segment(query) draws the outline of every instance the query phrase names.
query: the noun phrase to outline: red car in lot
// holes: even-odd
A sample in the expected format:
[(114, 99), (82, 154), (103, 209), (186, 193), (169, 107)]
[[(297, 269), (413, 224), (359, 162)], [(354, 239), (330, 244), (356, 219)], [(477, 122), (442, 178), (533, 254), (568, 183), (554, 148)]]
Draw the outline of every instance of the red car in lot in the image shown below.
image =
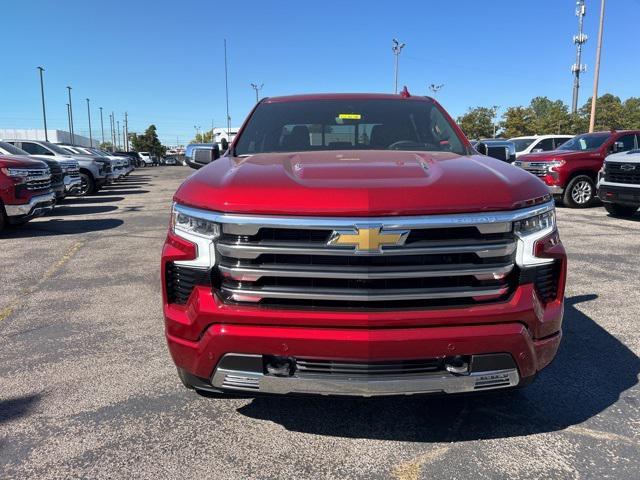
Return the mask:
[(8, 224), (17, 224), (24, 223), (33, 218), (44, 214), (52, 210), (55, 203), (55, 194), (52, 189), (51, 182), (51, 173), (46, 163), (39, 161), (24, 158), (0, 155), (0, 231)]
[(502, 161), (478, 155), (448, 114), (432, 98), (379, 94), (329, 94), (265, 98), (254, 109), (226, 154), (191, 175), (176, 192), (161, 264), (166, 339), (181, 380), (189, 388), (226, 392), (368, 396), (473, 392), (526, 385), (554, 358), (561, 339), (566, 256), (556, 228), (554, 205), (546, 186), (533, 176)]
[(613, 153), (629, 151), (640, 147), (640, 131), (611, 131), (607, 132), (598, 132), (579, 135), (568, 141), (555, 150), (545, 152), (522, 155), (514, 164), (541, 178), (548, 186), (551, 193), (568, 207), (581, 208), (593, 205), (596, 198), (596, 189), (598, 177), (598, 173), (602, 167), (606, 156)]

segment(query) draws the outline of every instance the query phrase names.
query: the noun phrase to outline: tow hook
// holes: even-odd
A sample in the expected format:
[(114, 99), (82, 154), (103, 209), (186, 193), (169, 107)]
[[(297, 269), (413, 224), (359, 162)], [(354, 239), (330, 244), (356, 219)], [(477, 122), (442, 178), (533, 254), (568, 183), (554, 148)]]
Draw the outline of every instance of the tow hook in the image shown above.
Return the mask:
[(469, 375), (469, 363), (461, 356), (456, 356), (452, 358), (447, 358), (445, 361), (445, 369), (450, 373), (457, 375)]
[(280, 377), (285, 377), (292, 376), (295, 370), (295, 359), (288, 357), (266, 356), (264, 358), (265, 368), (268, 374)]

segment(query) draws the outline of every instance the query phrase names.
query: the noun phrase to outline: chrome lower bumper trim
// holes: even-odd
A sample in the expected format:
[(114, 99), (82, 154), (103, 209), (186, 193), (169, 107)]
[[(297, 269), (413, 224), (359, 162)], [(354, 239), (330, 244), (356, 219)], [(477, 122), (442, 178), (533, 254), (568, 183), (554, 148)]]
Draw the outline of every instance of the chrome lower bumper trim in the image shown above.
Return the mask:
[(217, 368), (211, 379), (211, 384), (217, 389), (259, 393), (280, 394), (306, 394), (367, 397), (397, 395), (408, 395), (434, 393), (445, 393), (450, 394), (475, 392), (513, 387), (519, 384), (520, 378), (516, 368), (490, 371), (473, 372), (467, 375), (457, 375), (446, 372), (440, 372), (424, 374), (395, 376), (383, 378), (372, 376), (324, 375), (313, 375), (281, 377), (254, 372)]
[(548, 186), (549, 190), (552, 195), (559, 195), (563, 194), (564, 190), (564, 188), (560, 186)]
[(69, 192), (78, 188), (81, 186), (81, 180), (78, 176), (78, 178), (74, 178), (67, 176), (64, 177), (65, 192)]
[[(53, 203), (55, 200), (55, 192), (49, 193), (32, 197), (28, 203), (15, 205), (4, 205), (7, 217), (13, 217), (29, 215), (31, 214), (36, 215), (43, 214), (53, 209)], [(41, 204), (46, 204), (51, 202), (51, 205), (39, 206)]]

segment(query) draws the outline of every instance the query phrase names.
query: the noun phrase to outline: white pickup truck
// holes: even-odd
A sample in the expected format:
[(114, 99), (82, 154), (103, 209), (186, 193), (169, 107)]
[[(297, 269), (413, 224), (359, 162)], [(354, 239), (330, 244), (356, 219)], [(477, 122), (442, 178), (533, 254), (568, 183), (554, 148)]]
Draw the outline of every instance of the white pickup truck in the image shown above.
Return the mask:
[(640, 206), (640, 148), (607, 156), (598, 176), (598, 196), (602, 201), (606, 209), (611, 215), (623, 217), (630, 217), (634, 215)]

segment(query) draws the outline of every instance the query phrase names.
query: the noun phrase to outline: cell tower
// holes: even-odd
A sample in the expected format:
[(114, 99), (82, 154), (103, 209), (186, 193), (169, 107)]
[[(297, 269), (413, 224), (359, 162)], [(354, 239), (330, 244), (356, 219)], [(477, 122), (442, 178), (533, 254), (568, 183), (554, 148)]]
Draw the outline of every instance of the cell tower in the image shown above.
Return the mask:
[(577, 0), (576, 15), (578, 18), (578, 34), (573, 37), (573, 41), (576, 45), (576, 63), (572, 65), (571, 70), (574, 76), (572, 107), (572, 113), (576, 113), (578, 105), (578, 96), (580, 84), (580, 74), (586, 71), (586, 65), (581, 63), (582, 51), (583, 44), (585, 44), (588, 39), (587, 35), (583, 33), (584, 16), (586, 15), (586, 9), (585, 0)]

